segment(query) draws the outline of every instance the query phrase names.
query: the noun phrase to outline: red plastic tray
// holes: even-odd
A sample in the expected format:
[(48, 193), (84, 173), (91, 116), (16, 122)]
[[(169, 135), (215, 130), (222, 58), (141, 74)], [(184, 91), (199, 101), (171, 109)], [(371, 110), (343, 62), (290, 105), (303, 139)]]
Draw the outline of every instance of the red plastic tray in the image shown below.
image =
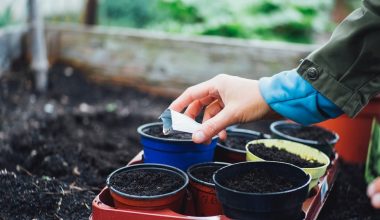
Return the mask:
[[(90, 216), (90, 220), (119, 220), (123, 219), (144, 220), (149, 220), (153, 219), (162, 220), (186, 219), (211, 220), (230, 220), (225, 215), (201, 217), (197, 216), (189, 216), (174, 212), (168, 209), (160, 210), (152, 210), (146, 211), (136, 210), (118, 209), (114, 208), (113, 201), (108, 189), (106, 186), (93, 201), (92, 206), (92, 215)], [(338, 166), (338, 155), (335, 153), (335, 157), (324, 176), (320, 178), (318, 186), (313, 189), (311, 195), (304, 203), (302, 208), (305, 214), (304, 220), (315, 220), (320, 212), (330, 192), (336, 177)], [(128, 164), (142, 163), (143, 157), (143, 152), (139, 152)], [(188, 196), (187, 200), (191, 200), (191, 196)]]

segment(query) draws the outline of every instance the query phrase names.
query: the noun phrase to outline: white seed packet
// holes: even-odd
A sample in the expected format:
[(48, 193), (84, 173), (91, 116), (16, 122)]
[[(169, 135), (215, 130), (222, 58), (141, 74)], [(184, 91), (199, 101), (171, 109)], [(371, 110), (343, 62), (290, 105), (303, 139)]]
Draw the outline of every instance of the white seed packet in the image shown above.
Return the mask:
[(201, 124), (197, 122), (191, 118), (183, 114), (170, 109), (166, 109), (161, 115), (159, 118), (163, 121), (163, 133), (166, 135), (170, 134), (173, 131), (179, 131), (189, 133), (193, 133), (199, 129)]

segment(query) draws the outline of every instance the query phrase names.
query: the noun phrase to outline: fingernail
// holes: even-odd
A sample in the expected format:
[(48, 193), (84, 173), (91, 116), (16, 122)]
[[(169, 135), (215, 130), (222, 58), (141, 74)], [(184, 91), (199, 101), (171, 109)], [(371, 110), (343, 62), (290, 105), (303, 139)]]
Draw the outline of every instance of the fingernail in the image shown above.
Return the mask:
[(202, 131), (198, 131), (196, 132), (195, 132), (193, 136), (194, 136), (194, 141), (198, 143), (204, 142), (205, 138), (205, 136), (203, 132)]
[(372, 196), (376, 193), (375, 188), (375, 184), (372, 183), (368, 186), (367, 191), (367, 196), (371, 197)]
[(372, 198), (371, 200), (372, 206), (374, 206), (376, 208), (380, 208), (380, 193), (376, 193)]

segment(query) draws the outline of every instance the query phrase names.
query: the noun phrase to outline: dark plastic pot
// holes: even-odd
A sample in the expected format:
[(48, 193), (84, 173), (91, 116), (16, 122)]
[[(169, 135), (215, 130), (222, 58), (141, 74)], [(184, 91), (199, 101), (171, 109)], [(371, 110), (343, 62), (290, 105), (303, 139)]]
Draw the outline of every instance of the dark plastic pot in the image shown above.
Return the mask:
[(213, 138), (210, 144), (198, 144), (194, 143), (191, 139), (187, 140), (183, 140), (157, 137), (152, 136), (145, 133), (146, 129), (153, 126), (160, 126), (163, 124), (159, 122), (155, 123), (151, 123), (140, 126), (137, 130), (140, 135), (140, 141), (143, 146), (144, 150), (144, 163), (154, 163), (165, 164), (173, 166), (179, 168), (185, 172), (191, 165), (204, 162), (210, 162), (213, 160), (214, 154), (215, 149), (218, 138), (216, 137)]
[[(298, 167), (287, 163), (268, 161), (264, 162), (243, 162), (235, 164), (222, 168), (215, 173), (213, 178), (216, 185), (217, 196), (222, 205), (224, 213), (227, 217), (234, 219), (267, 220), (292, 219), (296, 220), (303, 218), (302, 205), (307, 197), (309, 184), (311, 180), (311, 177)], [(269, 172), (278, 173), (291, 179), (296, 181), (297, 187), (286, 191), (267, 193), (252, 193), (242, 192), (227, 188), (221, 184), (223, 180), (239, 176), (249, 171), (254, 168), (264, 169)]]
[[(244, 150), (237, 149), (229, 147), (224, 144), (224, 142), (219, 141), (215, 150), (215, 160), (230, 163), (234, 163), (246, 161), (246, 155), (245, 144), (244, 146)], [(227, 139), (230, 137), (236, 137), (249, 138), (252, 140), (262, 139), (265, 138), (263, 134), (255, 131), (244, 129), (232, 128), (228, 130), (227, 131)]]
[(304, 125), (297, 124), (289, 121), (277, 121), (273, 123), (272, 123), (270, 127), (270, 128), (272, 132), (272, 138), (276, 138), (288, 140), (300, 143), (317, 149), (321, 151), (330, 157), (333, 156), (334, 148), (335, 144), (339, 141), (339, 137), (336, 133), (321, 127), (315, 126), (326, 131), (334, 135), (336, 137), (331, 140), (324, 142), (320, 142), (313, 140), (303, 139), (295, 137), (285, 134), (279, 130), (279, 127), (283, 128), (285, 127), (290, 129), (295, 128), (297, 128)]
[(194, 165), (190, 167), (187, 171), (190, 181), (190, 189), (192, 193), (194, 201), (195, 215), (200, 216), (207, 216), (222, 215), (222, 208), (220, 202), (217, 200), (216, 195), (215, 184), (203, 181), (199, 179), (192, 175), (192, 171), (196, 170), (197, 168), (206, 167), (216, 167), (221, 168), (229, 164), (228, 163), (214, 162), (203, 163)]
[[(113, 199), (116, 208), (127, 209), (150, 210), (170, 209), (174, 211), (180, 211), (182, 208), (187, 186), (189, 182), (189, 178), (184, 172), (177, 168), (170, 166), (158, 164), (138, 164), (120, 168), (116, 170), (109, 175), (107, 179), (107, 185), (110, 190), (110, 193)], [(129, 172), (133, 170), (150, 170), (163, 172), (167, 172), (174, 175), (178, 176), (184, 180), (184, 184), (173, 191), (165, 194), (150, 196), (141, 196), (128, 194), (117, 190), (110, 185), (110, 180), (113, 175), (123, 172)]]

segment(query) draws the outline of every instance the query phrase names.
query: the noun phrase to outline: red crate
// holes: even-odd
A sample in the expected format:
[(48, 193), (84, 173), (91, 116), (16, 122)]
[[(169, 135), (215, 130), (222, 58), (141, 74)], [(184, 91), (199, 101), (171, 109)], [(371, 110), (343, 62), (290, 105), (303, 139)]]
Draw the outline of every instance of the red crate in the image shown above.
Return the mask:
[[(112, 198), (107, 187), (106, 186), (92, 202), (92, 215), (90, 216), (90, 220), (120, 220), (124, 219), (143, 220), (157, 219), (158, 220), (182, 219), (215, 220), (228, 220), (229, 218), (223, 215), (202, 217), (182, 214), (174, 212), (168, 209), (143, 211), (139, 210), (117, 209), (114, 207)], [(315, 220), (320, 212), (330, 192), (336, 177), (338, 166), (338, 155), (335, 153), (335, 157), (332, 161), (325, 175), (321, 177), (318, 185), (312, 190), (308, 199), (304, 203), (302, 208), (305, 215), (305, 220)], [(186, 203), (186, 208), (185, 213), (192, 213), (193, 209), (192, 205), (191, 194), (188, 192)], [(139, 152), (128, 164), (129, 165), (143, 162), (143, 152)]]

